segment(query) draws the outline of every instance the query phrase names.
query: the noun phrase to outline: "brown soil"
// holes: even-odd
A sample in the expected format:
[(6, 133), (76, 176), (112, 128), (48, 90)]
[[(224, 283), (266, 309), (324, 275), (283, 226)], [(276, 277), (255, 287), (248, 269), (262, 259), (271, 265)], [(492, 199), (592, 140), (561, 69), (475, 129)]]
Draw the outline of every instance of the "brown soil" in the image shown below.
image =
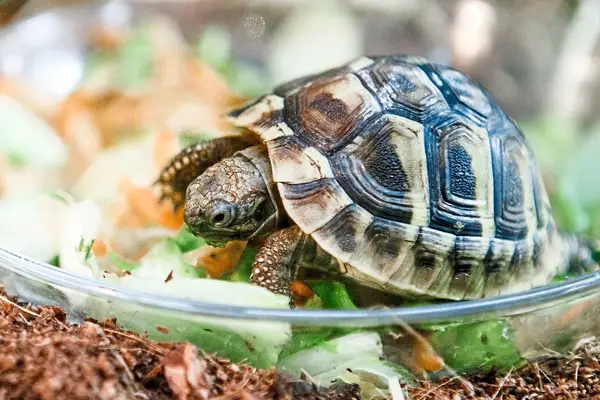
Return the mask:
[(359, 398), (358, 386), (342, 384), (320, 392), (307, 381), (294, 382), (272, 370), (259, 370), (247, 365), (232, 364), (226, 360), (198, 353), (195, 347), (187, 343), (158, 343), (132, 332), (120, 330), (113, 321), (98, 322), (89, 320), (80, 326), (67, 324), (64, 310), (54, 307), (31, 307), (20, 303), (0, 292), (0, 399), (86, 400), (91, 399), (113, 400), (146, 399), (158, 400), (245, 399), (312, 399), (335, 400)]
[[(273, 370), (258, 370), (248, 365), (232, 364), (226, 360), (198, 353), (195, 347), (187, 343), (158, 343), (138, 334), (119, 329), (113, 321), (87, 321), (81, 326), (67, 324), (64, 311), (55, 307), (33, 307), (17, 302), (0, 291), (0, 399), (59, 399), (80, 400), (95, 399), (110, 400), (149, 399), (163, 400), (244, 399), (314, 399), (333, 400), (360, 399), (357, 385), (336, 385), (328, 390), (319, 391), (307, 380), (293, 381)], [(491, 374), (451, 379), (434, 384), (422, 381), (419, 387), (409, 389), (410, 398), (415, 400), (502, 399), (600, 399), (600, 346), (591, 340), (581, 342), (572, 355), (567, 357), (553, 356), (500, 376)]]
[(433, 385), (427, 382), (421, 382), (421, 387), (411, 389), (412, 399), (417, 400), (491, 399), (496, 400), (522, 399), (533, 400), (570, 400), (579, 399), (596, 400), (600, 399), (600, 364), (598, 358), (600, 354), (600, 346), (593, 340), (580, 341), (573, 354), (566, 356), (555, 355), (539, 361), (530, 363), (520, 369), (511, 371), (503, 376), (495, 374), (469, 376), (468, 380), (458, 379), (449, 379)]

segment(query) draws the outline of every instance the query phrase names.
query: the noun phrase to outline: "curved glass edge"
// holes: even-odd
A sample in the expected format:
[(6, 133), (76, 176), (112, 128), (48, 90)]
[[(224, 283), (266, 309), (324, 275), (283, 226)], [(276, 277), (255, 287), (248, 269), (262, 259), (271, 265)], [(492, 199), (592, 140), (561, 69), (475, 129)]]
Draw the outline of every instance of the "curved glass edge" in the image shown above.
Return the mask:
[[(394, 324), (399, 320), (408, 323), (424, 323), (463, 320), (484, 320), (492, 317), (516, 315), (547, 308), (600, 292), (600, 271), (559, 284), (542, 287), (519, 293), (484, 299), (434, 305), (399, 308), (334, 311), (288, 310), (243, 307), (192, 301), (175, 297), (155, 296), (150, 293), (128, 289), (75, 275), (9, 250), (0, 248), (0, 267), (26, 279), (36, 279), (48, 284), (110, 301), (123, 301), (178, 312), (206, 316), (252, 320), (259, 319), (313, 325), (349, 325), (372, 326)], [(7, 39), (20, 28), (50, 14), (62, 17), (84, 16), (97, 17), (105, 7), (126, 7), (135, 12), (143, 10), (162, 10), (161, 6), (134, 1), (113, 0), (95, 2), (91, 4), (75, 5), (60, 7), (38, 14), (32, 15), (8, 25), (0, 31), (0, 42)], [(232, 0), (219, 5), (237, 6), (248, 3), (243, 0)], [(301, 2), (294, 0), (280, 5), (290, 7)], [(264, 0), (259, 4), (268, 3), (278, 5), (278, 1)], [(197, 7), (203, 3), (194, 3)]]
[(496, 316), (504, 316), (515, 315), (546, 308), (600, 292), (600, 271), (561, 283), (537, 288), (523, 292), (490, 298), (432, 305), (399, 308), (347, 310), (288, 310), (231, 306), (195, 301), (169, 296), (156, 296), (149, 293), (125, 288), (75, 275), (9, 250), (0, 248), (0, 267), (24, 278), (36, 279), (48, 284), (112, 301), (121, 301), (178, 312), (206, 316), (253, 320), (265, 320), (313, 325), (348, 324), (364, 326), (391, 325), (401, 321), (412, 324), (464, 320), (484, 320)]

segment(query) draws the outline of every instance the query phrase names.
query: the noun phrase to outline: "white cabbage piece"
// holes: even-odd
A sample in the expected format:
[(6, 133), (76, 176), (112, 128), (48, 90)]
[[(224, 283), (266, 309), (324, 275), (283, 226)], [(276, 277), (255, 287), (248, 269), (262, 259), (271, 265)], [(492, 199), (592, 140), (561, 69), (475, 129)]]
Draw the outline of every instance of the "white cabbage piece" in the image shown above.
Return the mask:
[(118, 196), (118, 187), (122, 179), (128, 179), (134, 184), (140, 186), (149, 186), (156, 178), (153, 163), (153, 135), (145, 134), (140, 137), (132, 138), (98, 154), (92, 163), (75, 184), (71, 190), (75, 197), (93, 201), (102, 206), (106, 205), (116, 200)]
[(4, 153), (26, 164), (46, 168), (59, 168), (67, 163), (68, 151), (65, 145), (55, 130), (39, 117), (16, 100), (0, 94), (0, 153)]
[(98, 277), (100, 272), (96, 263), (92, 250), (92, 246), (98, 234), (101, 225), (102, 215), (100, 208), (94, 203), (86, 200), (87, 201), (74, 202), (70, 203), (62, 221), (60, 225), (61, 227), (59, 234), (59, 251), (60, 267), (66, 271), (93, 279)]
[(0, 200), (0, 246), (9, 250), (18, 252), (24, 255), (37, 260), (47, 262), (58, 254), (59, 244), (59, 230), (63, 223), (67, 210), (67, 205), (60, 201), (46, 194), (38, 194), (22, 197), (11, 197)]
[(375, 390), (387, 390), (389, 380), (396, 378), (404, 382), (410, 374), (399, 366), (380, 359), (383, 355), (383, 348), (379, 334), (375, 332), (358, 332), (329, 340), (324, 343), (308, 349), (301, 350), (286, 357), (278, 362), (278, 368), (296, 377), (300, 377), (301, 372), (307, 372), (317, 384), (327, 387), (334, 381), (339, 380), (348, 383), (358, 383), (363, 391), (371, 393)]

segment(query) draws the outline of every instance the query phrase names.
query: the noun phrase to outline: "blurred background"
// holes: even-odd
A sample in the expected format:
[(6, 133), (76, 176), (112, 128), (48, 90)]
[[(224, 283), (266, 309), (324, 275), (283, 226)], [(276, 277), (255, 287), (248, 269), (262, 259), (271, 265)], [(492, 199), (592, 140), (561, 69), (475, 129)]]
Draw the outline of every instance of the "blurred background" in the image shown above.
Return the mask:
[[(315, 70), (326, 64), (331, 64), (367, 49), (371, 54), (390, 50), (390, 43), (401, 52), (411, 54), (422, 54), (441, 62), (453, 65), (481, 81), (503, 104), (511, 115), (518, 117), (538, 112), (543, 109), (549, 113), (569, 117), (592, 119), (596, 116), (600, 100), (598, 41), (600, 34), (600, 2), (596, 0), (532, 0), (528, 1), (508, 0), (340, 0), (304, 1), (224, 0), (219, 2), (235, 4), (241, 15), (244, 11), (242, 4), (258, 6), (268, 3), (279, 3), (269, 11), (274, 12), (292, 4), (304, 10), (288, 16), (288, 26), (284, 29), (290, 37), (295, 26), (296, 41), (305, 40), (311, 51), (310, 58), (323, 57), (328, 59), (312, 65)], [(83, 0), (1, 0), (0, 11), (3, 23), (28, 16), (60, 6), (89, 3)], [(141, 4), (175, 4), (185, 9), (187, 4), (194, 8), (200, 3), (206, 3), (209, 9), (216, 2), (208, 0), (142, 1)], [(274, 79), (285, 79), (302, 71), (303, 66), (290, 61), (283, 69), (289, 70)], [(281, 28), (280, 19), (267, 16), (270, 25), (259, 28), (265, 30), (260, 36)], [(258, 22), (248, 18), (238, 28), (254, 29), (250, 25)], [(309, 40), (317, 37), (328, 42), (320, 43)], [(298, 54), (295, 60), (305, 59), (307, 54)], [(367, 9), (369, 16), (355, 17)], [(329, 50), (324, 55), (317, 53), (322, 48)], [(329, 26), (329, 30), (321, 30), (321, 23)], [(240, 17), (229, 11), (231, 18)], [(299, 24), (300, 19), (308, 25)]]
[[(78, 137), (79, 156), (69, 160), (69, 182), (61, 182), (63, 188), (81, 180), (81, 174), (98, 154), (116, 139), (143, 129), (165, 129), (177, 136), (190, 131), (211, 135), (229, 133), (218, 117), (231, 101), (265, 92), (279, 82), (338, 65), (364, 54), (402, 53), (422, 56), (457, 68), (479, 81), (519, 124), (533, 148), (544, 175), (560, 226), (565, 229), (600, 238), (600, 187), (597, 176), (600, 166), (600, 0), (270, 0), (220, 0), (119, 2), (113, 0), (99, 10), (68, 14), (56, 10), (59, 6), (89, 4), (80, 0), (0, 0), (0, 14), (5, 25), (46, 11), (50, 13), (7, 28), (0, 36), (0, 94), (11, 94), (46, 118), (64, 139)], [(84, 124), (69, 122), (81, 110), (94, 117)], [(196, 63), (190, 68), (190, 54)]]

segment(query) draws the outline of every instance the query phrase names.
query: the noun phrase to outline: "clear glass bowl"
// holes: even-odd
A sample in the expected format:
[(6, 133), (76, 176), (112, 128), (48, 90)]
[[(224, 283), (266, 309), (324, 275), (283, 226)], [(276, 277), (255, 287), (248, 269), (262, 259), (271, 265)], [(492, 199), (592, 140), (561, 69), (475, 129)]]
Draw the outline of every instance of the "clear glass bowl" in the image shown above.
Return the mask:
[[(518, 294), (480, 300), (402, 308), (316, 311), (249, 308), (191, 301), (141, 292), (83, 278), (5, 249), (0, 249), (0, 281), (8, 292), (33, 303), (58, 305), (68, 311), (71, 319), (115, 317), (126, 328), (148, 334), (158, 340), (189, 340), (208, 351), (215, 351), (236, 361), (247, 360), (263, 368), (277, 361), (272, 357), (263, 357), (261, 351), (277, 345), (286, 346), (286, 339), (268, 337), (273, 332), (290, 334), (361, 329), (365, 332), (375, 332), (384, 337), (381, 357), (413, 367), (410, 354), (420, 347), (409, 337), (390, 343), (389, 330), (406, 328), (407, 323), (431, 338), (434, 346), (451, 366), (459, 365), (461, 370), (476, 370), (485, 362), (494, 362), (513, 355), (512, 346), (522, 358), (533, 358), (553, 352), (566, 352), (581, 339), (595, 335), (600, 327), (600, 272)], [(425, 12), (418, 1), (394, 2), (354, 1), (342, 2), (358, 28), (358, 50), (366, 54), (407, 53), (425, 56), (444, 63), (458, 62), (485, 85), (517, 120), (534, 114), (547, 107), (544, 82), (551, 80), (553, 68), (557, 63), (556, 45), (564, 27), (562, 14), (542, 9), (532, 21), (528, 6), (493, 5), (496, 43), (492, 46), (467, 42), (482, 49), (475, 59), (461, 51), (461, 37), (453, 23), (461, 12), (471, 12), (477, 18), (489, 18), (489, 9), (460, 11), (481, 2), (429, 2)], [(23, 76), (58, 99), (73, 89), (82, 75), (91, 26), (100, 23), (116, 26), (130, 26), (147, 13), (158, 11), (171, 16), (179, 23), (188, 39), (197, 36), (206, 22), (222, 24), (232, 33), (235, 57), (264, 66), (266, 49), (278, 34), (277, 28), (291, 12), (322, 1), (235, 1), (227, 0), (155, 4), (111, 2), (51, 10), (9, 26), (0, 33), (0, 73)], [(382, 376), (369, 362), (346, 360), (339, 365), (385, 386)], [(545, 39), (533, 55), (522, 40), (526, 36), (531, 40), (532, 32)], [(267, 336), (251, 344), (231, 331)], [(472, 353), (473, 362), (462, 362), (455, 349)], [(259, 21), (261, 35), (256, 35), (248, 21)], [(444, 336), (431, 337), (431, 333), (442, 326), (445, 331)], [(307, 54), (288, 54), (290, 60), (306, 58)], [(443, 323), (463, 323), (459, 330)], [(527, 15), (530, 30), (525, 30), (523, 22)], [(329, 375), (312, 373), (326, 380)], [(300, 373), (287, 365), (288, 372)], [(327, 18), (321, 27), (327, 31)]]

